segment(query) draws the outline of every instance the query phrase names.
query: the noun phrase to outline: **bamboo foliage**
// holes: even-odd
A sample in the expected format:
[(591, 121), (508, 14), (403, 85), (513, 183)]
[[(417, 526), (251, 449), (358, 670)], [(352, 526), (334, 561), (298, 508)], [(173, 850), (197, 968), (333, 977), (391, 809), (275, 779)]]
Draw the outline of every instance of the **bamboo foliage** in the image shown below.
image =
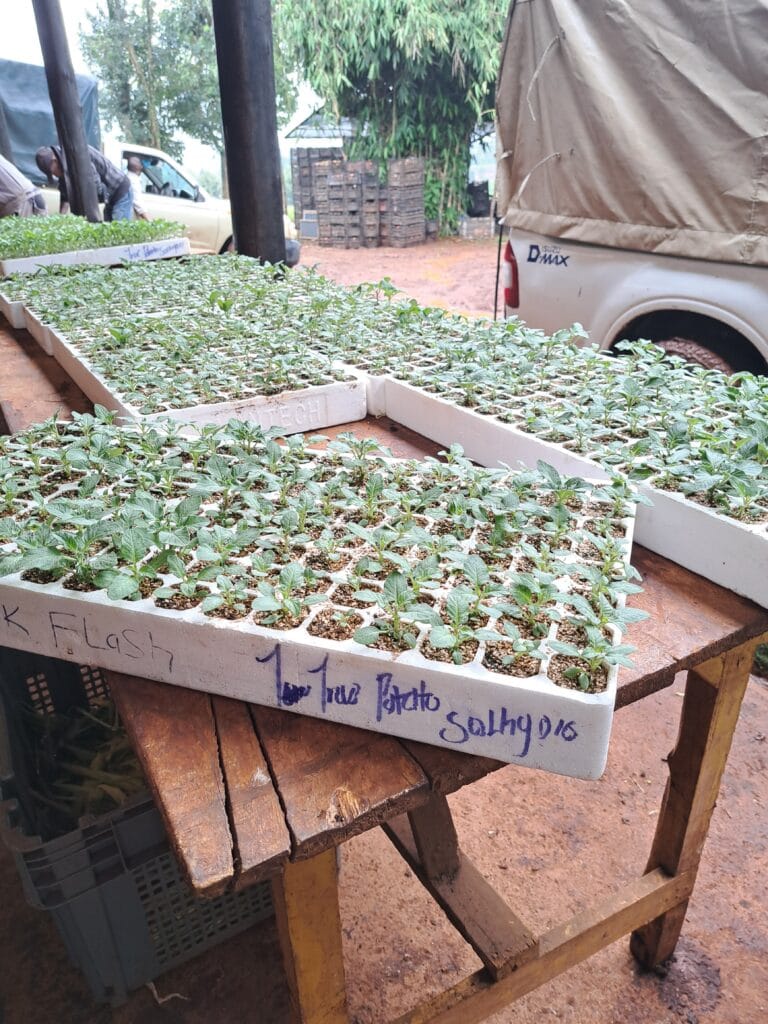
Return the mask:
[(352, 117), (359, 129), (349, 148), (351, 157), (380, 160), (411, 155), (423, 156), (427, 159), (426, 216), (439, 219), (443, 231), (454, 230), (460, 213), (464, 212), (470, 143), (477, 126), (489, 118), (492, 107), (507, 0), (453, 0), (332, 0), (320, 6), (293, 0), (278, 0), (275, 6), (275, 37), (301, 73), (337, 117)]

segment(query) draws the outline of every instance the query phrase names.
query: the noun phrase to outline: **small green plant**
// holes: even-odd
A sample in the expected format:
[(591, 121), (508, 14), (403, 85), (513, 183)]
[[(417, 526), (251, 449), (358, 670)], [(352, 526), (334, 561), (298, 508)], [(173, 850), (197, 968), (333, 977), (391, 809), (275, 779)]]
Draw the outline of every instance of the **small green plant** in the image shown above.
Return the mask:
[(418, 635), (412, 624), (430, 617), (434, 613), (430, 607), (417, 605), (415, 592), (410, 588), (406, 579), (401, 573), (393, 572), (387, 576), (380, 592), (365, 590), (358, 591), (355, 596), (358, 600), (373, 603), (382, 614), (372, 625), (360, 627), (354, 634), (352, 639), (365, 646), (370, 646), (379, 642), (382, 637), (389, 637), (398, 648), (410, 648), (415, 647)]
[(598, 683), (603, 673), (608, 667), (616, 665), (632, 667), (632, 663), (629, 657), (634, 648), (629, 645), (614, 645), (603, 637), (595, 637), (589, 644), (583, 647), (553, 639), (548, 644), (556, 654), (576, 659), (577, 663), (565, 669), (564, 676), (582, 690), (587, 691)]

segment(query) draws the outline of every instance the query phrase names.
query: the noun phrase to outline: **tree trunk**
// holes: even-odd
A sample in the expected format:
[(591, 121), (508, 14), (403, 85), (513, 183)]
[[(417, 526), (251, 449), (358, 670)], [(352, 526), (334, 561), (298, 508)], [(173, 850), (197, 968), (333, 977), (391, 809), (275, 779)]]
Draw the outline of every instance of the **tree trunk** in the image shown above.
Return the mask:
[(59, 0), (32, 0), (58, 136), (66, 166), (61, 169), (67, 175), (67, 190), (72, 213), (86, 216), (91, 221), (96, 222), (101, 220), (95, 182), (87, 144), (80, 103)]
[(278, 142), (270, 0), (214, 0), (212, 5), (221, 98), (222, 117), (235, 242), (239, 252), (273, 263), (285, 261), (286, 251), (282, 214), (281, 169)]

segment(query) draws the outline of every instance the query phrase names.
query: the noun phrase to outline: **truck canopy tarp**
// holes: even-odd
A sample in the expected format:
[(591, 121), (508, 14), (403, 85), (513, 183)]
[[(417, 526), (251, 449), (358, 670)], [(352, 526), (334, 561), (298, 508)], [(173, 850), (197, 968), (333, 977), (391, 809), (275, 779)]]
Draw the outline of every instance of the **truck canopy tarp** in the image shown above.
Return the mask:
[[(13, 163), (36, 184), (45, 184), (45, 177), (35, 164), (34, 155), (39, 146), (56, 144), (57, 140), (55, 124), (44, 67), (0, 59), (0, 99), (5, 117), (13, 156)], [(89, 76), (75, 75), (82, 111), (87, 142), (96, 148), (100, 148), (97, 80)]]
[(655, 0), (513, 0), (507, 23), (497, 93), (497, 209), (506, 224), (546, 235), (667, 255), (752, 264), (768, 264), (768, 2), (753, 0), (708, 0), (694, 4)]

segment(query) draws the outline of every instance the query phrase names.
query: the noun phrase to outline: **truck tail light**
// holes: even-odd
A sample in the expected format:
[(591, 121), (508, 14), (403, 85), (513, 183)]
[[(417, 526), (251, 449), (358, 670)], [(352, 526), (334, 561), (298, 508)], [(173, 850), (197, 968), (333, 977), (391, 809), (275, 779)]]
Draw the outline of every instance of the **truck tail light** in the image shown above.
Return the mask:
[(509, 239), (504, 250), (502, 266), (502, 279), (505, 311), (507, 308), (518, 309), (520, 302), (518, 268), (516, 258)]

